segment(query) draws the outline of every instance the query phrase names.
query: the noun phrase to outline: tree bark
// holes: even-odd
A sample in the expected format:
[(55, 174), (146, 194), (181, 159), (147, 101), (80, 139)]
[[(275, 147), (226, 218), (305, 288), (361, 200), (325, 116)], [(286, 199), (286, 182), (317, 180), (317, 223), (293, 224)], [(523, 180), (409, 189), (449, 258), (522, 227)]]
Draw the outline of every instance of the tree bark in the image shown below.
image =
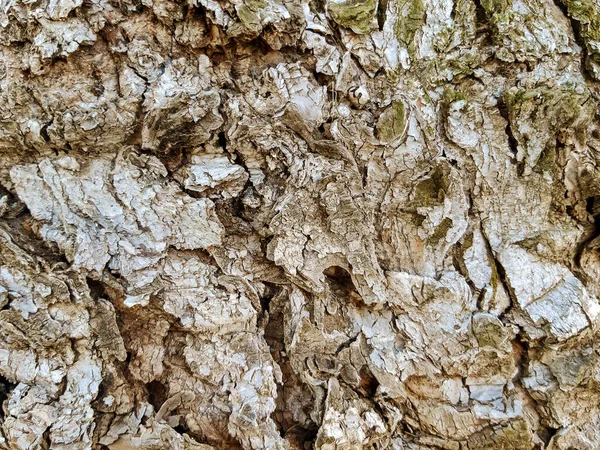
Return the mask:
[(600, 97), (600, 6), (597, 0), (147, 0), (0, 0), (0, 448), (73, 450), (346, 449), (518, 449), (591, 450), (600, 448), (599, 294), (600, 130), (597, 114)]

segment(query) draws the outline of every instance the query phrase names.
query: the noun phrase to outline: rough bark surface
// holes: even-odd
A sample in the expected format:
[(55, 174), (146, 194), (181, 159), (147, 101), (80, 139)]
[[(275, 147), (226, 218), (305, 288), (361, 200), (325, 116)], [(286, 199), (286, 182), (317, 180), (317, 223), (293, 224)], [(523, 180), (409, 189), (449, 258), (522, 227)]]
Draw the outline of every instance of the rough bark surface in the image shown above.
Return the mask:
[(600, 2), (593, 0), (0, 0), (0, 447), (8, 449), (106, 450), (315, 449), (520, 449), (591, 450), (600, 448), (600, 121)]

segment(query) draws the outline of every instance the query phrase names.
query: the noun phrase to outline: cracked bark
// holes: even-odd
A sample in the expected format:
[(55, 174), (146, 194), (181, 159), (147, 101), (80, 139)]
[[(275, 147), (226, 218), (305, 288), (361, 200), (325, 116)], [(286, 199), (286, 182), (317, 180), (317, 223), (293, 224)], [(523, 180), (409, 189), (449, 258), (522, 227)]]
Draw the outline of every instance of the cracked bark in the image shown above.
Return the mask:
[(600, 282), (599, 200), (600, 5), (594, 0), (329, 0), (323, 3), (288, 0), (41, 0), (0, 2), (0, 448), (77, 450), (208, 449), (509, 449), (592, 450), (600, 447), (600, 367), (598, 337)]

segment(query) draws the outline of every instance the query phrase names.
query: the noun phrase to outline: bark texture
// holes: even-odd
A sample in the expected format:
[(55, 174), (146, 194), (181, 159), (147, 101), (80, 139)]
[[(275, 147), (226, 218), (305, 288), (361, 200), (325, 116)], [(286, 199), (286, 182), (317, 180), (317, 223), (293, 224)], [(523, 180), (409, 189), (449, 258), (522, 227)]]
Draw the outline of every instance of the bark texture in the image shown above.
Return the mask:
[(597, 115), (600, 93), (600, 3), (595, 0), (0, 0), (0, 447), (8, 449), (105, 450), (315, 449), (592, 450), (600, 448), (600, 164), (600, 128)]

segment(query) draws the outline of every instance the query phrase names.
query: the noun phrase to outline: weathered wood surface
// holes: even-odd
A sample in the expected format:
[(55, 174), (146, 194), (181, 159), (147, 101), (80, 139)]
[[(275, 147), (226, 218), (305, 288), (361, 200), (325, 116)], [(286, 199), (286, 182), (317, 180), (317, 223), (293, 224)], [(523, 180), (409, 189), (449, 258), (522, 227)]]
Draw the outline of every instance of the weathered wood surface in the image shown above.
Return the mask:
[(520, 449), (591, 450), (600, 448), (599, 294), (600, 128), (597, 116), (600, 88), (600, 4), (593, 0), (125, 0), (0, 0), (0, 401), (0, 447), (19, 450), (244, 449)]

